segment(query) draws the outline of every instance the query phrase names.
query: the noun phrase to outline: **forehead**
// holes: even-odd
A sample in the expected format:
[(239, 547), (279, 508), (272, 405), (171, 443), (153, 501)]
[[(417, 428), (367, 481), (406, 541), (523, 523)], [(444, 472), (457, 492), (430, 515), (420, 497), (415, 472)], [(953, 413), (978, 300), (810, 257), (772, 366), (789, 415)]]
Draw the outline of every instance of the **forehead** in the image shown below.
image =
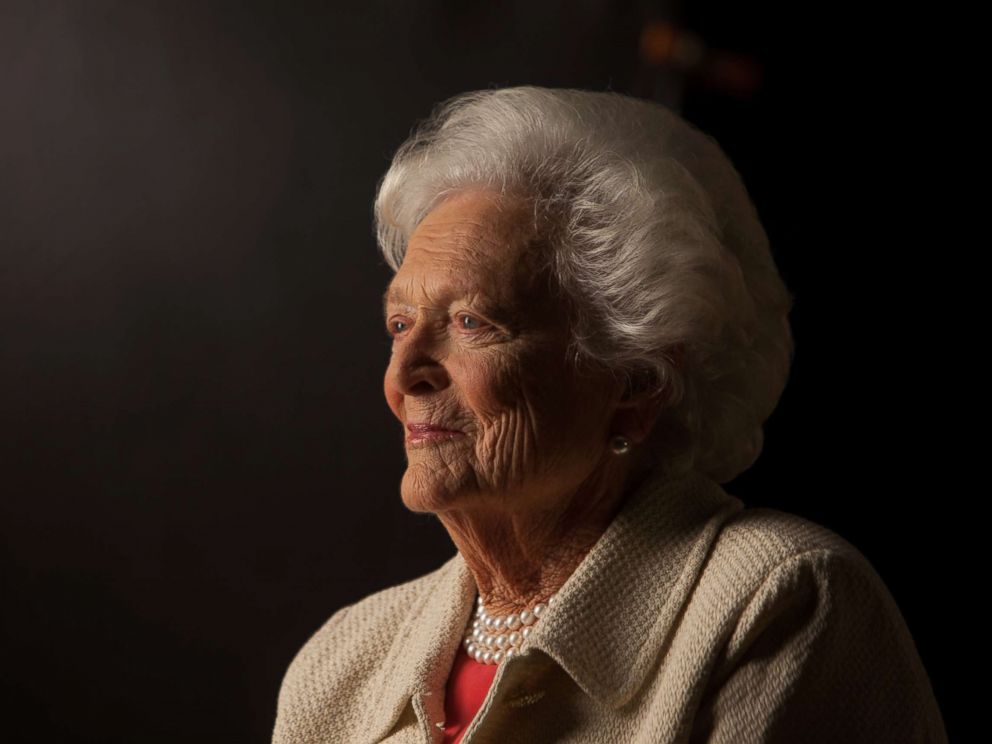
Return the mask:
[(491, 192), (472, 191), (458, 194), (444, 201), (429, 213), (416, 228), (408, 243), (404, 260), (386, 293), (385, 301), (399, 300), (413, 294), (447, 291), (467, 293), (480, 292), (505, 300), (522, 293), (527, 294), (533, 289), (538, 260), (535, 230), (529, 204), (517, 197), (502, 197)]

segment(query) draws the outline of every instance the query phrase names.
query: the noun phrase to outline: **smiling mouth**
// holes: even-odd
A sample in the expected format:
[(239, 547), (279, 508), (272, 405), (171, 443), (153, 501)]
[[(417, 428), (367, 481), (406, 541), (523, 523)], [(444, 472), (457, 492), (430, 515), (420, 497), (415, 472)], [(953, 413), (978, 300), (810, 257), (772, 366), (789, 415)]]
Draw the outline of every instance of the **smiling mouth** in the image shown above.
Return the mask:
[(411, 445), (420, 444), (434, 444), (449, 441), (464, 436), (463, 432), (455, 430), (450, 430), (427, 424), (408, 424), (407, 428), (409, 432), (406, 438), (406, 442)]
[(436, 444), (463, 437), (465, 433), (454, 431), (432, 429), (434, 430), (411, 432), (406, 439), (407, 444), (412, 445)]

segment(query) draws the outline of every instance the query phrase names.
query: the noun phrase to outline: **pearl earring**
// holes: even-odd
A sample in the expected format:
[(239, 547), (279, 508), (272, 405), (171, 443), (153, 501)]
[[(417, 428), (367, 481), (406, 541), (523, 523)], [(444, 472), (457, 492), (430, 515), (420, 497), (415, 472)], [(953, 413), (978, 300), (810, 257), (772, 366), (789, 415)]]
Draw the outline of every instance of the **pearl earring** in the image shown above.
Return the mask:
[(631, 443), (629, 439), (622, 435), (618, 434), (611, 438), (610, 443), (611, 450), (616, 454), (621, 455), (628, 453), (631, 448)]

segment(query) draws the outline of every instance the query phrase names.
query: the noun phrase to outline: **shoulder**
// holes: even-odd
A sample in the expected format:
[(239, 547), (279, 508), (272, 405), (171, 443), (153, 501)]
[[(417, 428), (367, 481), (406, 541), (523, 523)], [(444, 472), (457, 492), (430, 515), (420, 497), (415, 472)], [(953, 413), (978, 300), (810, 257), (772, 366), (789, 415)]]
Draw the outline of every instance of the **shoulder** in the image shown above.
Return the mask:
[[(760, 631), (767, 634), (772, 620), (795, 629), (803, 623), (808, 633), (822, 635), (838, 632), (854, 632), (854, 626), (889, 624), (889, 630), (901, 635), (905, 629), (900, 611), (880, 576), (861, 551), (835, 531), (801, 516), (769, 508), (743, 509), (724, 529), (712, 554), (714, 575), (731, 582), (740, 590), (737, 606), (738, 621), (728, 649), (731, 655)], [(907, 632), (902, 640), (912, 643)]]
[[(278, 699), (276, 731), (294, 725), (293, 721), (304, 720), (313, 721), (340, 710), (340, 703), (346, 700), (359, 700), (374, 693), (373, 688), (383, 658), (389, 650), (391, 639), (428, 597), (441, 576), (452, 568), (453, 558), (430, 573), (371, 594), (357, 602), (339, 609), (307, 640), (291, 661), (281, 683)], [(332, 728), (345, 722), (339, 720), (326, 723)]]
[(432, 571), (416, 578), (375, 592), (354, 603), (341, 608), (324, 623), (311, 637), (303, 648), (301, 653), (314, 646), (319, 647), (332, 640), (343, 640), (356, 633), (364, 635), (382, 626), (391, 626), (407, 617), (420, 600), (429, 592), (442, 573), (448, 569), (449, 562)]
[[(710, 696), (708, 720), (731, 731), (758, 722), (767, 740), (798, 740), (812, 727), (830, 741), (945, 741), (940, 714), (926, 673), (905, 620), (889, 590), (865, 556), (844, 538), (827, 528), (793, 514), (765, 508), (742, 510), (723, 530), (710, 556), (705, 592), (711, 601), (717, 597), (727, 615)], [(746, 699), (747, 710), (737, 708)]]
[(427, 595), (442, 573), (450, 568), (450, 561), (433, 571), (411, 580), (375, 592), (352, 604), (339, 609), (308, 639), (291, 662), (287, 675), (306, 674), (316, 663), (327, 667), (346, 662), (349, 656), (361, 656), (368, 639), (376, 638), (383, 629), (395, 630), (398, 624), (402, 624), (422, 599)]
[(715, 541), (705, 570), (709, 579), (734, 586), (742, 593), (751, 594), (760, 586), (787, 574), (818, 569), (827, 573), (856, 573), (881, 582), (867, 558), (852, 544), (836, 532), (799, 515), (768, 508), (746, 508), (739, 511), (724, 524)]
[(774, 631), (784, 636), (801, 632), (818, 643), (849, 641), (856, 635), (868, 643), (873, 635), (884, 635), (895, 651), (916, 665), (915, 644), (895, 600), (877, 570), (857, 547), (835, 532), (804, 517), (770, 508), (745, 508), (725, 524), (716, 539), (697, 589), (709, 607), (719, 607), (731, 633), (725, 650), (730, 663), (760, 634), (767, 639)]

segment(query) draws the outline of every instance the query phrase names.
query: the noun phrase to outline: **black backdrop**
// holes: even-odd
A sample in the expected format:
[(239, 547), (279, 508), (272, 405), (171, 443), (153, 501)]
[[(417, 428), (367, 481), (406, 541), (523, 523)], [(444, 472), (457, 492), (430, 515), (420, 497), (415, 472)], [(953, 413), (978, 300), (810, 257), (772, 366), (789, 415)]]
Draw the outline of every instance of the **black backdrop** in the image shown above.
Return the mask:
[(792, 321), (798, 350), (790, 383), (767, 429), (766, 450), (757, 465), (727, 488), (750, 504), (782, 508), (826, 524), (858, 546), (875, 565), (903, 610), (952, 731), (951, 670), (938, 641), (948, 629), (949, 516), (920, 510), (947, 490), (936, 468), (917, 366), (932, 341), (920, 341), (925, 316), (902, 253), (911, 234), (901, 201), (917, 168), (904, 156), (923, 124), (905, 108), (893, 22), (806, 4), (687, 2), (666, 12), (704, 40), (712, 64), (684, 77), (651, 67), (639, 42), (645, 25), (667, 6), (647, 2), (361, 3), (360, 10), (329, 9), (325, 3), (8, 2), (0, 5), (0, 325), (2, 675), (5, 741), (140, 742), (268, 740), (280, 677), (300, 644), (335, 610), (376, 590), (433, 570), (454, 551), (435, 519), (406, 512), (397, 494), (404, 461), (399, 432), (381, 395), (388, 350), (378, 299), (390, 276), (371, 234), (371, 199), (393, 150), (434, 103), (463, 90), (522, 83), (618, 90), (667, 99), (723, 144), (752, 192), (786, 283), (798, 298)]

